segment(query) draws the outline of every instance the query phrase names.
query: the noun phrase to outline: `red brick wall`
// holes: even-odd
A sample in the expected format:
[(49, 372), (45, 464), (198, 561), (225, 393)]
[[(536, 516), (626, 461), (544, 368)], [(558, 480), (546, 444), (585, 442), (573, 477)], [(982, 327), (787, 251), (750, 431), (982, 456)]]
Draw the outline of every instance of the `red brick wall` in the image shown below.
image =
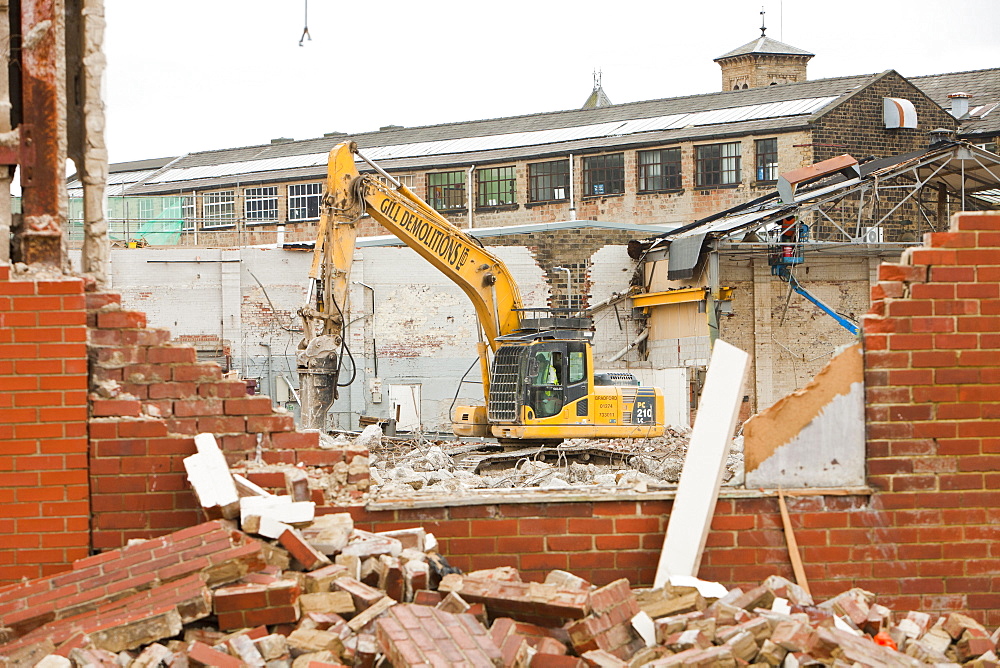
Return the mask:
[(0, 582), (39, 577), (65, 568), (67, 562), (88, 555), (88, 527), (90, 510), (88, 494), (86, 418), (87, 408), (86, 318), (82, 280), (73, 278), (12, 280), (10, 266), (0, 265), (0, 508)]
[(951, 231), (926, 235), (924, 246), (905, 252), (900, 265), (881, 265), (878, 284), (872, 289), (873, 307), (865, 322), (869, 485), (878, 490), (871, 503), (880, 541), (897, 563), (881, 571), (896, 587), (945, 608), (963, 607), (990, 612), (990, 624), (1000, 624), (1000, 213), (965, 213), (954, 216)]
[(91, 379), (95, 386), (104, 385), (92, 399), (89, 424), (91, 498), (93, 506), (92, 547), (99, 550), (123, 547), (130, 539), (147, 538), (191, 526), (205, 519), (189, 484), (182, 459), (195, 453), (194, 435), (204, 432), (213, 433), (231, 465), (257, 456), (258, 447), (265, 462), (332, 466), (344, 458), (345, 452), (319, 449), (318, 433), (297, 433), (292, 415), (276, 412), (267, 396), (248, 396), (243, 380), (224, 379), (218, 364), (197, 362), (195, 348), (170, 342), (167, 330), (146, 328), (144, 313), (122, 310), (117, 294), (87, 293)]
[[(857, 585), (878, 594), (880, 602), (896, 610), (967, 611), (988, 625), (1000, 625), (1000, 401), (1000, 214), (960, 214), (949, 233), (930, 234), (924, 247), (907, 251), (899, 265), (883, 265), (864, 327), (867, 398), (869, 495), (790, 497), (787, 503), (812, 590), (819, 600)], [(168, 452), (198, 430), (236, 419), (222, 439), (231, 456), (245, 456), (257, 422), (242, 401), (213, 394), (228, 385), (187, 357), (164, 356), (170, 348), (133, 313), (94, 314), (95, 376), (119, 377), (128, 390), (145, 396), (118, 406), (94, 401), (92, 422), (95, 545), (166, 532), (196, 515), (179, 469), (184, 447)], [(601, 585), (626, 576), (636, 587), (652, 583), (671, 505), (669, 501), (613, 500), (565, 503), (492, 504), (371, 512), (351, 507), (359, 527), (378, 530), (423, 526), (439, 538), (444, 556), (464, 570), (513, 564), (530, 579), (541, 579), (550, 568), (568, 569)], [(731, 586), (757, 584), (771, 573), (792, 576), (776, 498), (724, 498), (717, 506), (699, 576)], [(0, 380), (21, 379), (16, 359), (37, 359), (41, 352), (18, 348), (16, 329), (43, 330), (40, 314), (34, 324), (0, 328)], [(294, 462), (312, 445), (298, 442), (309, 437), (278, 429), (271, 422), (259, 432), (270, 445), (266, 458)], [(44, 503), (17, 503), (19, 459), (3, 452), (5, 507), (42, 513), (33, 521), (46, 523), (55, 507)], [(19, 408), (22, 394), (44, 394), (41, 389), (24, 389), (2, 397), (0, 437), (17, 444)], [(4, 580), (13, 572), (8, 563), (45, 570), (20, 549), (0, 550)], [(0, 274), (0, 313), (18, 315), (9, 292), (26, 288)], [(168, 490), (172, 508), (136, 514), (135, 505)], [(82, 532), (58, 514), (58, 538), (78, 539)], [(31, 283), (30, 296), (58, 286), (81, 288), (72, 281)], [(126, 523), (134, 514), (146, 518), (142, 527), (112, 527), (108, 522)], [(62, 361), (48, 375), (72, 375), (73, 365)], [(80, 312), (81, 303), (64, 296), (68, 312)], [(163, 476), (177, 489), (148, 485)], [(39, 450), (48, 440), (35, 434), (29, 439)], [(21, 519), (0, 519), (13, 532)], [(66, 418), (62, 431), (72, 431), (76, 422)], [(100, 507), (119, 498), (120, 509)], [(63, 454), (68, 472), (77, 461)]]

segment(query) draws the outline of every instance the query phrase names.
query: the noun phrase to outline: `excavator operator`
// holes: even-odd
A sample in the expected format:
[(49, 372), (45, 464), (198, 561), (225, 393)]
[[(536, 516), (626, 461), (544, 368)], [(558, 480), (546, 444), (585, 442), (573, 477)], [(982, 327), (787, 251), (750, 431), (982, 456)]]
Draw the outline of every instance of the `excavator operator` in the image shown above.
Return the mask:
[(534, 355), (539, 368), (535, 378), (536, 393), (535, 410), (538, 417), (550, 417), (558, 413), (561, 408), (561, 382), (559, 376), (559, 352), (539, 351)]

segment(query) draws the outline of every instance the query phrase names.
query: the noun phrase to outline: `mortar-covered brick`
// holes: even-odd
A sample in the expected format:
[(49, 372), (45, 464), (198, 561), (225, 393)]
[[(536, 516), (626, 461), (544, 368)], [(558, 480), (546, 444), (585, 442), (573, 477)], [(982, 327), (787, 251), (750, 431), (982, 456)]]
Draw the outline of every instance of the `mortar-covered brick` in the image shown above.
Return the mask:
[(474, 573), (467, 576), (446, 576), (439, 586), (440, 591), (455, 591), (467, 602), (484, 604), (492, 617), (508, 616), (518, 620), (541, 624), (548, 622), (562, 623), (567, 620), (580, 619), (589, 613), (589, 593), (585, 591), (561, 588), (553, 585), (492, 579), (478, 579)]
[(290, 554), (304, 566), (306, 570), (313, 570), (330, 565), (330, 560), (310, 544), (299, 531), (293, 528), (288, 528), (279, 537), (280, 544), (288, 550)]
[(485, 627), (473, 615), (447, 613), (430, 607), (410, 604), (400, 604), (390, 607), (376, 622), (376, 635), (380, 648), (392, 665), (398, 668), (405, 668), (428, 665), (503, 666), (501, 654)]
[(264, 566), (260, 543), (217, 522), (208, 522), (184, 531), (76, 561), (71, 571), (0, 590), (0, 609), (9, 611), (0, 616), (0, 624), (15, 627), (18, 635), (22, 635), (44, 623), (83, 613), (124, 598), (134, 593), (200, 573), (208, 574), (208, 582), (223, 582)]
[[(105, 329), (92, 329), (89, 355), (92, 361), (92, 383), (110, 380), (119, 382), (117, 390), (134, 394), (97, 398), (91, 414), (103, 422), (91, 422), (92, 433), (101, 437), (91, 439), (91, 489), (96, 511), (91, 542), (98, 550), (119, 547), (130, 539), (151, 537), (195, 523), (203, 514), (183, 475), (182, 458), (192, 452), (184, 447), (153, 447), (152, 443), (166, 444), (165, 438), (190, 437), (202, 432), (215, 433), (230, 466), (255, 455), (261, 447), (266, 461), (295, 463), (298, 450), (320, 452), (318, 433), (297, 433), (291, 414), (274, 410), (269, 397), (248, 395), (244, 381), (224, 380), (218, 364), (197, 361), (194, 347), (169, 340), (168, 330), (146, 329), (144, 317), (121, 310), (117, 294), (92, 298), (93, 326), (103, 325)], [(173, 496), (158, 495), (153, 503), (148, 503), (149, 496), (168, 489)], [(112, 432), (103, 418), (120, 418)], [(323, 459), (323, 454), (309, 454), (306, 458)], [(124, 456), (130, 458), (117, 463), (110, 458)], [(328, 460), (343, 460), (340, 453)]]
[(23, 635), (13, 642), (0, 647), (0, 652), (5, 654), (46, 639), (56, 643), (67, 652), (79, 643), (84, 635), (91, 637), (93, 646), (114, 651), (133, 649), (143, 644), (174, 635), (180, 630), (180, 625), (204, 618), (211, 614), (211, 594), (200, 575), (194, 574), (163, 585), (152, 584), (149, 588), (117, 599), (107, 599), (74, 604), (73, 600), (65, 601), (69, 606), (62, 609), (67, 615), (53, 619)]

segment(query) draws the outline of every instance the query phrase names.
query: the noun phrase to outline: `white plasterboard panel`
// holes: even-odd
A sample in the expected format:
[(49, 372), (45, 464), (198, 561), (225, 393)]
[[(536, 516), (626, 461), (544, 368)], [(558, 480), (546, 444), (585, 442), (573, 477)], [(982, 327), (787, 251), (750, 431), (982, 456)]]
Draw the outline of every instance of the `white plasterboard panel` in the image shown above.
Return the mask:
[(641, 385), (660, 388), (664, 392), (665, 413), (663, 417), (665, 423), (670, 426), (685, 428), (690, 426), (690, 413), (688, 397), (688, 371), (686, 367), (671, 367), (673, 368), (651, 369), (634, 368), (628, 370), (640, 381)]
[(393, 417), (397, 418), (396, 431), (407, 432), (418, 431), (421, 426), (421, 388), (419, 384), (393, 384), (388, 386), (389, 400)]
[(697, 576), (710, 524), (713, 517), (731, 442), (738, 417), (746, 375), (749, 367), (749, 354), (721, 340), (717, 340), (714, 346), (677, 492), (670, 515), (665, 539), (654, 582), (654, 587), (661, 587), (674, 575)]

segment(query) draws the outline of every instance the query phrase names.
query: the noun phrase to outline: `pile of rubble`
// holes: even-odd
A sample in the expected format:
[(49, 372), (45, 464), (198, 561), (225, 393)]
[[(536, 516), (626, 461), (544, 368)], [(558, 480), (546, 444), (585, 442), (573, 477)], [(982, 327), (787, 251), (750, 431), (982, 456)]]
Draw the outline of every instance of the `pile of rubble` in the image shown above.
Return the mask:
[(459, 574), (436, 551), (433, 537), (420, 528), (374, 533), (355, 529), (348, 514), (324, 515), (282, 529), (274, 511), (250, 501), (241, 516), (242, 532), (231, 520), (218, 520), (76, 562), (71, 571), (0, 590), (0, 666), (141, 668), (195, 666), (279, 668), (463, 666), (610, 668), (684, 666), (953, 666), (996, 667), (1000, 629), (991, 634), (976, 621), (957, 612), (936, 619), (917, 611), (895, 616), (866, 591), (855, 588), (816, 606), (804, 589), (776, 575), (748, 592), (694, 579), (675, 579), (659, 589), (633, 589), (624, 578), (600, 588), (564, 571), (551, 571), (543, 582), (524, 582), (512, 567)]
[[(557, 446), (536, 446), (500, 453), (483, 451), (482, 444), (454, 441), (431, 441), (420, 438), (382, 438), (370, 427), (358, 438), (371, 453), (371, 477), (370, 498), (392, 498), (428, 495), (466, 495), (497, 490), (533, 488), (550, 489), (571, 488), (575, 491), (621, 489), (640, 491), (675, 488), (680, 478), (690, 439), (690, 430), (668, 428), (664, 436), (647, 439), (577, 439), (565, 441)], [(743, 484), (742, 436), (733, 441), (726, 464), (724, 484), (734, 486)]]

